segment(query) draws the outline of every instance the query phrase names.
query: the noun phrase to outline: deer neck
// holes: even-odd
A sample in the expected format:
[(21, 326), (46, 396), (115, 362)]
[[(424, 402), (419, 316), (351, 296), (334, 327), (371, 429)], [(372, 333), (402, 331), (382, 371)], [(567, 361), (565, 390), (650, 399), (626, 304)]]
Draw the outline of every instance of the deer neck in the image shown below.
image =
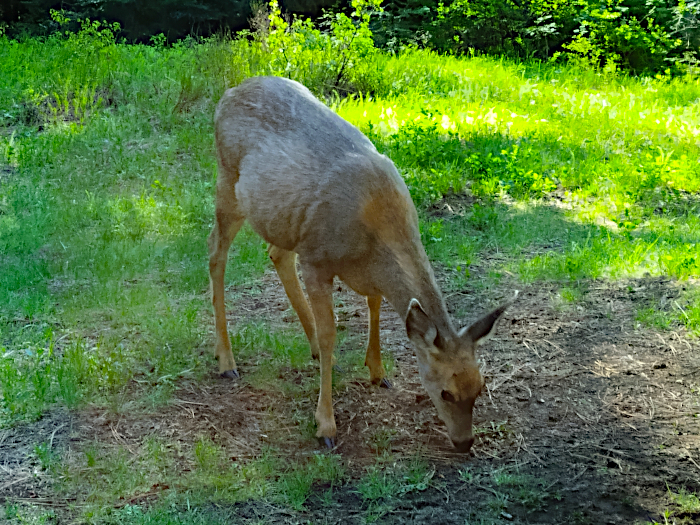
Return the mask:
[(422, 249), (422, 253), (407, 257), (400, 254), (394, 254), (394, 264), (386, 265), (392, 275), (385, 281), (387, 285), (383, 294), (405, 322), (410, 302), (414, 298), (419, 301), (423, 310), (435, 325), (440, 335), (449, 339), (457, 335), (426, 254)]

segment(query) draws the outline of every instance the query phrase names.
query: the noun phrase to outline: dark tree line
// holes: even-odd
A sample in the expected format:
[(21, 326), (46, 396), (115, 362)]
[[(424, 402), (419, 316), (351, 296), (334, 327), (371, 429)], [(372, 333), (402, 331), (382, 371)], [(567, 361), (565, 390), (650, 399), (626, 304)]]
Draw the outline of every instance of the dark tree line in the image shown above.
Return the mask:
[[(508, 55), (513, 57), (547, 59), (561, 55), (588, 65), (610, 70), (623, 69), (634, 72), (697, 71), (700, 66), (700, 0), (385, 0), (382, 12), (373, 17), (372, 28), (376, 45), (395, 50), (406, 44), (429, 47), (442, 52), (462, 54), (475, 52)], [(6, 34), (15, 37), (24, 34), (50, 34), (59, 28), (49, 15), (50, 9), (61, 9), (78, 26), (77, 20), (86, 18), (120, 22), (122, 37), (133, 42), (148, 42), (153, 35), (164, 34), (169, 42), (188, 35), (205, 36), (221, 31), (247, 29), (252, 13), (251, 0), (28, 0), (0, 0), (0, 23), (4, 22)], [(348, 9), (349, 0), (280, 0), (283, 11), (314, 18), (322, 15), (323, 9)], [(260, 5), (266, 0), (252, 0)]]
[[(189, 34), (207, 36), (221, 30), (238, 30), (248, 27), (248, 19), (252, 13), (250, 0), (70, 0), (65, 1), (47, 0), (0, 0), (0, 19), (6, 23), (11, 34), (17, 35), (23, 32), (33, 34), (51, 33), (56, 28), (49, 15), (51, 9), (63, 10), (73, 19), (87, 18), (119, 22), (122, 28), (122, 36), (131, 41), (147, 41), (151, 36), (164, 33), (171, 41)], [(287, 11), (308, 16), (318, 16), (322, 8), (331, 6), (335, 0), (287, 0), (280, 3)]]

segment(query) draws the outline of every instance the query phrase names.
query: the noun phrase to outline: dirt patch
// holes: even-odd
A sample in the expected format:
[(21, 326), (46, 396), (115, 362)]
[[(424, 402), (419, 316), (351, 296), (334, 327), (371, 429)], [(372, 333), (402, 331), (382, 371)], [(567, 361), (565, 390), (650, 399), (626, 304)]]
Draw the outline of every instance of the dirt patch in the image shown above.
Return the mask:
[(480, 199), (474, 196), (469, 189), (461, 193), (449, 193), (445, 195), (439, 200), (430, 205), (427, 211), (428, 215), (436, 219), (445, 218), (452, 218), (456, 216), (464, 216), (472, 211), (474, 203), (479, 201)]
[[(0, 430), (0, 502), (4, 502), (7, 498), (40, 501), (52, 494), (51, 476), (42, 467), (41, 455), (46, 466), (54, 455), (60, 455), (69, 445), (74, 427), (75, 417), (64, 410), (55, 410), (37, 422), (19, 425), (13, 428)], [(37, 453), (38, 447), (43, 453)]]
[(226, 447), (231, 460), (251, 458), (258, 454), (267, 437), (263, 432), (269, 409), (276, 401), (266, 392), (214, 376), (207, 384), (186, 384), (176, 392), (169, 405), (160, 408), (157, 413), (116, 414), (106, 410), (94, 408), (81, 413), (77, 421), (77, 428), (84, 440), (93, 440), (100, 443), (113, 443), (132, 451), (139, 447), (145, 437), (152, 436), (168, 440), (180, 450), (190, 449), (199, 438), (206, 436)]
[[(584, 503), (581, 511), (597, 523), (614, 522), (627, 523), (667, 504), (667, 483), (673, 487), (684, 486), (696, 492), (700, 487), (700, 422), (696, 416), (700, 410), (697, 388), (700, 376), (700, 361), (697, 343), (676, 332), (661, 334), (635, 326), (636, 305), (649, 296), (675, 294), (675, 282), (647, 279), (615, 284), (593, 283), (579, 304), (555, 307), (556, 289), (550, 285), (527, 291), (502, 324), (497, 338), (482, 354), (487, 369), (489, 398), (477, 408), (476, 422), (503, 418), (515, 437), (515, 447), (505, 447), (497, 453), (500, 462), (524, 459), (533, 467), (542, 468), (545, 479), (556, 481), (574, 499)], [(457, 300), (469, 304), (476, 302), (473, 297), (463, 295)], [(550, 508), (547, 518), (543, 523), (554, 519)]]
[[(561, 523), (578, 517), (596, 523), (625, 523), (647, 518), (669, 504), (667, 488), (700, 491), (700, 394), (700, 362), (698, 342), (679, 331), (659, 333), (642, 327), (635, 320), (637, 309), (677, 296), (677, 283), (666, 279), (640, 279), (618, 283), (592, 282), (578, 303), (567, 303), (559, 297), (557, 285), (539, 285), (523, 291), (520, 301), (507, 313), (495, 336), (480, 352), (488, 385), (475, 410), (475, 424), (480, 428), (471, 465), (489, 464), (491, 468), (512, 467), (541, 479), (562, 499), (547, 507), (547, 513), (528, 512), (527, 519), (539, 523)], [(363, 467), (375, 459), (378, 434), (388, 436), (388, 449), (400, 456), (418, 451), (447, 471), (444, 482), (449, 492), (465, 485), (455, 477), (454, 466), (464, 464), (465, 458), (450, 451), (443, 427), (421, 387), (414, 358), (397, 315), (384, 305), (381, 326), (384, 351), (394, 354), (394, 390), (381, 390), (364, 381), (349, 382), (334, 398), (339, 434), (339, 451), (349, 466)], [(272, 324), (289, 322), (284, 294), (273, 276), (267, 276), (260, 290), (247, 297), (238, 290), (236, 317), (263, 316)], [(468, 289), (447, 298), (451, 311), (468, 311), (474, 319), (512, 292), (505, 286), (486, 294)], [(339, 326), (350, 331), (366, 331), (363, 300), (341, 287), (336, 299)], [(445, 496), (438, 492), (433, 506), (445, 507)]]
[[(332, 505), (322, 499), (327, 487), (318, 486), (301, 513), (263, 502), (249, 502), (232, 507), (241, 523), (260, 521), (261, 512), (270, 523), (295, 523), (324, 520), (329, 523), (360, 523), (369, 509), (353, 485), (383, 450), (400, 459), (419, 454), (436, 469), (430, 488), (398, 496), (376, 517), (383, 523), (462, 523), (478, 519), (485, 502), (496, 498), (492, 472), (515, 472), (535, 481), (542, 501), (519, 500), (515, 489), (496, 492), (511, 496), (503, 505), (503, 519), (523, 523), (628, 523), (653, 519), (664, 522), (658, 512), (670, 505), (667, 488), (700, 491), (700, 344), (680, 331), (658, 333), (640, 326), (635, 320), (637, 310), (677, 296), (677, 283), (663, 279), (637, 279), (619, 283), (591, 282), (574, 304), (562, 300), (556, 284), (540, 284), (524, 290), (480, 353), (488, 386), (474, 409), (478, 436), (471, 457), (454, 453), (434, 408), (420, 384), (415, 360), (400, 318), (384, 303), (380, 325), (383, 351), (393, 357), (392, 390), (381, 389), (361, 378), (341, 380), (334, 396), (338, 435), (338, 452), (355, 481), (336, 490)], [(219, 378), (213, 371), (210, 381), (180, 384), (169, 405), (152, 414), (115, 414), (92, 408), (75, 419), (55, 413), (36, 424), (7, 431), (1, 443), (0, 487), (31, 473), (33, 447), (54, 437), (52, 447), (61, 447), (70, 439), (93, 440), (132, 449), (152, 434), (191, 448), (203, 434), (223, 446), (233, 462), (256, 456), (270, 442), (287, 458), (312, 455), (319, 447), (306, 425), (314, 415), (315, 395), (300, 399)], [(273, 272), (269, 272), (256, 285), (228, 290), (229, 322), (266, 321), (272, 328), (301, 329)], [(363, 352), (367, 326), (365, 301), (339, 284), (335, 299), (339, 330), (348, 333), (337, 352)], [(484, 291), (475, 268), (475, 288), (456, 291), (446, 298), (451, 312), (469, 312), (465, 325), (513, 293), (507, 283)], [(49, 490), (41, 475), (6, 486), (4, 495), (28, 498)], [(299, 370), (291, 366), (280, 370), (280, 380), (290, 384), (317, 376), (315, 366)], [(239, 359), (241, 374), (252, 374), (254, 364)], [(687, 515), (686, 521), (700, 520), (700, 515)], [(464, 468), (475, 478), (465, 481)]]

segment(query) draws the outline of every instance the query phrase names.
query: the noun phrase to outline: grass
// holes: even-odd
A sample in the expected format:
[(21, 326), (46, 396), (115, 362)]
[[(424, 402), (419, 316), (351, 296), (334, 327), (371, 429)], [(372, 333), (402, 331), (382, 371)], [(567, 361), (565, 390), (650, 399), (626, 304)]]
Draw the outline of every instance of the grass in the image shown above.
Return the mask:
[[(117, 414), (162, 408), (182, 380), (202, 382), (215, 367), (211, 347), (206, 238), (212, 225), (215, 170), (212, 123), (213, 107), (225, 88), (253, 75), (275, 73), (269, 53), (257, 41), (216, 39), (200, 43), (190, 40), (170, 47), (121, 44), (108, 35), (85, 31), (63, 39), (0, 41), (0, 427), (36, 419), (56, 404), (78, 410), (91, 405)], [(638, 323), (660, 329), (700, 331), (700, 250), (698, 137), (700, 133), (700, 85), (697, 78), (634, 78), (533, 62), (517, 63), (486, 57), (445, 57), (423, 50), (407, 50), (397, 55), (375, 53), (348, 77), (349, 97), (327, 91), (311, 70), (300, 73), (336, 112), (361, 128), (398, 166), (419, 209), (421, 236), (431, 259), (448, 278), (445, 292), (496, 285), (505, 278), (527, 283), (558, 282), (558, 306), (564, 310), (582, 302), (589, 281), (664, 276), (684, 282), (677, 300), (640, 306)], [(417, 494), (437, 483), (427, 462), (390, 460), (392, 434), (379, 430), (370, 437), (378, 462), (353, 481), (337, 456), (321, 455), (291, 461), (272, 446), (252, 459), (231, 464), (218, 444), (203, 434), (190, 450), (177, 450), (166, 440), (150, 436), (134, 451), (89, 444), (75, 457), (61, 457), (48, 442), (33, 451), (40, 467), (61, 479), (61, 491), (81, 498), (80, 514), (86, 521), (124, 523), (224, 523), (230, 516), (224, 510), (202, 511), (210, 503), (234, 504), (257, 498), (300, 513), (320, 490), (331, 503), (341, 487), (361, 497), (369, 522), (392, 510), (396, 495)], [(290, 439), (313, 440), (315, 431), (312, 414), (319, 379), (301, 330), (272, 330), (263, 322), (237, 325), (232, 332), (234, 351), (244, 373), (242, 382), (278, 393), (299, 432)], [(495, 491), (486, 506), (494, 517), (512, 503), (536, 511), (552, 496), (540, 481), (512, 473), (490, 474), (462, 471), (463, 482), (483, 484)], [(235, 241), (227, 273), (228, 287), (253, 287), (269, 265), (263, 242), (246, 226)], [(362, 342), (340, 329), (338, 361), (347, 374), (333, 377), (336, 387), (364, 374)], [(155, 491), (162, 502), (149, 510), (125, 501)], [(668, 492), (681, 509), (693, 502), (690, 494)], [(281, 378), (284, 367), (293, 367), (301, 379), (292, 383)], [(18, 521), (22, 511), (8, 502), (5, 518)]]
[(688, 515), (695, 515), (700, 513), (700, 500), (696, 493), (687, 491), (684, 487), (679, 487), (678, 492), (674, 492), (668, 487), (668, 496), (671, 502), (675, 504), (678, 508), (678, 513)]
[(361, 497), (366, 508), (365, 518), (366, 522), (375, 522), (388, 513), (392, 512), (398, 503), (405, 500), (411, 493), (419, 493), (435, 486), (434, 477), (436, 470), (418, 453), (404, 460), (396, 460), (386, 451), (377, 456), (375, 463), (367, 468), (365, 474), (356, 482), (356, 491)]
[(192, 507), (202, 508), (212, 504), (227, 506), (251, 499), (263, 499), (294, 511), (302, 511), (316, 484), (328, 484), (331, 490), (345, 483), (346, 475), (339, 457), (332, 454), (321, 454), (289, 463), (274, 449), (266, 449), (255, 459), (244, 463), (231, 461), (223, 447), (206, 436), (201, 436), (191, 450), (178, 450), (166, 440), (155, 437), (148, 437), (138, 450), (116, 449), (96, 443), (84, 450), (83, 455), (64, 463), (61, 475), (68, 479), (63, 485), (65, 498), (78, 497), (83, 501), (84, 517), (99, 521), (109, 515), (109, 508), (122, 508), (126, 503), (158, 495), (168, 505), (174, 502), (179, 508), (183, 502)]
[(523, 509), (527, 514), (545, 509), (548, 503), (553, 499), (561, 499), (560, 494), (548, 492), (549, 488), (542, 479), (521, 473), (517, 470), (465, 467), (458, 471), (459, 479), (471, 490), (477, 490), (489, 494), (481, 507), (481, 519), (488, 523), (492, 521), (497, 522), (502, 518), (501, 513), (506, 512), (514, 506)]

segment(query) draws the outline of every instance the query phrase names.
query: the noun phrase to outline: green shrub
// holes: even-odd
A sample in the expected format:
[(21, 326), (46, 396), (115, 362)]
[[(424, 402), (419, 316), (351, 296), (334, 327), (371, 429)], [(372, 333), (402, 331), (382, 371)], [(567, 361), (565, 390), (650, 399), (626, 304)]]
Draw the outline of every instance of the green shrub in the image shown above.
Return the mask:
[(606, 70), (613, 71), (619, 66), (637, 72), (648, 70), (663, 70), (669, 65), (667, 59), (675, 49), (682, 45), (682, 41), (674, 36), (670, 26), (674, 10), (668, 3), (661, 0), (653, 0), (642, 2), (638, 0), (609, 0), (602, 5), (591, 2), (584, 3), (577, 19), (580, 25), (574, 38), (563, 46), (573, 54), (574, 59), (597, 66), (604, 66)]
[[(338, 90), (345, 93), (357, 90), (356, 83), (362, 84), (363, 66), (372, 62), (372, 56), (376, 51), (369, 26), (371, 14), (379, 8), (379, 0), (352, 0), (353, 10), (350, 17), (342, 13), (327, 14), (322, 22), (326, 29), (322, 31), (309, 19), (294, 17), (290, 20), (283, 15), (277, 0), (271, 0), (268, 7), (257, 5), (255, 38), (261, 45), (263, 51), (269, 54), (269, 73), (297, 80), (318, 94), (326, 94)], [(269, 24), (263, 23), (266, 17)]]
[(397, 42), (430, 46), (440, 51), (459, 54), (476, 52), (545, 59), (562, 56), (589, 67), (601, 67), (611, 71), (621, 68), (635, 72), (663, 71), (674, 65), (683, 70), (690, 66), (697, 66), (700, 43), (700, 2), (680, 0), (526, 0), (522, 3), (511, 0), (455, 0), (428, 5), (422, 0), (390, 1), (386, 6), (386, 15), (378, 19), (376, 31), (381, 44), (395, 47)]

